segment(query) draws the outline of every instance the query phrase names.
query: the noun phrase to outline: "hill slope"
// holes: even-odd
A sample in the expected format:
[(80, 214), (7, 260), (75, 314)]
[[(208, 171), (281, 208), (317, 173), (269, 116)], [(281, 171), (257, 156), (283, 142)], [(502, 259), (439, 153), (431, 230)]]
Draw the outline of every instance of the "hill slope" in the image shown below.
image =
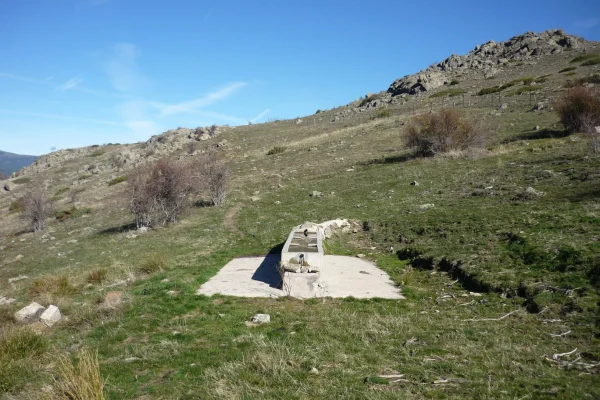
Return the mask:
[(18, 171), (22, 168), (27, 166), (34, 162), (37, 158), (36, 156), (22, 155), (6, 152), (0, 150), (0, 172), (10, 176), (14, 172)]
[[(600, 365), (600, 258), (600, 156), (590, 153), (586, 136), (564, 132), (551, 105), (577, 80), (590, 86), (599, 65), (583, 65), (579, 57), (600, 54), (599, 44), (572, 39), (583, 46), (567, 50), (553, 39), (564, 50), (535, 52), (528, 45), (520, 61), (496, 64), (493, 77), (478, 69), (451, 76), (459, 82), (397, 95), (387, 92), (303, 118), (248, 126), (170, 130), (143, 143), (62, 150), (44, 156), (22, 171), (22, 176), (0, 183), (0, 295), (14, 298), (16, 303), (0, 307), (0, 343), (19, 343), (19, 330), (11, 314), (33, 301), (60, 306), (64, 320), (30, 341), (40, 343), (38, 351), (5, 358), (4, 370), (20, 372), (0, 375), (0, 388), (18, 399), (35, 398), (55, 384), (57, 353), (72, 353), (79, 348), (98, 349), (101, 375), (107, 380), (106, 392), (111, 399), (192, 398), (349, 398), (353, 399), (440, 398), (599, 398), (600, 389), (596, 383)], [(327, 254), (363, 255), (387, 272), (408, 299), (402, 301), (342, 299), (255, 299), (196, 296), (196, 289), (232, 258), (277, 251), (292, 227), (307, 220), (322, 221), (340, 217), (355, 220), (356, 230), (338, 234), (326, 243)], [(224, 207), (206, 207), (201, 197), (176, 224), (143, 232), (131, 225), (124, 179), (134, 167), (166, 157), (185, 163), (210, 149), (216, 149), (231, 167), (230, 193)], [(414, 115), (452, 106), (492, 128), (495, 136), (485, 149), (419, 159), (403, 142), (404, 127)], [(45, 187), (62, 213), (40, 234), (29, 233), (15, 210), (15, 201), (30, 188)], [(271, 314), (271, 324), (249, 328), (244, 322), (257, 312)], [(498, 90), (479, 96), (478, 92), (492, 87)], [(403, 375), (398, 378), (381, 378), (377, 375)]]

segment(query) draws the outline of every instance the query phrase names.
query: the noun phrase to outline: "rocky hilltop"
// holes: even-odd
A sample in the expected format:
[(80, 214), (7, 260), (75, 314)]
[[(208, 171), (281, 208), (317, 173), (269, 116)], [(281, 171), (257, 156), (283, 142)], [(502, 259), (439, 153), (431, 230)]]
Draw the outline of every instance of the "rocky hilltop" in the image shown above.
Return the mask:
[(515, 62), (523, 62), (534, 61), (544, 56), (560, 53), (566, 49), (583, 49), (586, 43), (585, 39), (566, 33), (562, 30), (549, 30), (538, 34), (531, 32), (516, 36), (506, 41), (498, 43), (491, 40), (484, 44), (476, 46), (471, 52), (463, 56), (453, 54), (442, 62), (432, 65), (425, 70), (396, 80), (388, 88), (387, 93), (392, 96), (397, 96), (405, 94), (411, 95), (432, 90), (451, 83), (453, 77), (459, 74), (471, 73), (482, 74), (486, 77), (491, 77), (496, 75), (502, 67)]

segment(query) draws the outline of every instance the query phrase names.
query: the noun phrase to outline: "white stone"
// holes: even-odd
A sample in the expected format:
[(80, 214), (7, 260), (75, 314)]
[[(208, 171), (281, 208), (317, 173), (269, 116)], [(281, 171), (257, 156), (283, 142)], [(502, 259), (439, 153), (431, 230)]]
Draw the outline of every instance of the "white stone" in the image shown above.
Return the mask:
[(59, 308), (53, 305), (51, 305), (41, 314), (40, 319), (40, 321), (44, 323), (46, 326), (51, 327), (56, 323), (60, 321), (62, 317)]
[(270, 315), (268, 314), (257, 314), (252, 317), (251, 322), (257, 324), (270, 323)]
[(10, 278), (8, 279), (8, 283), (11, 284), (11, 283), (26, 279), (28, 279), (28, 276), (22, 275), (19, 276), (14, 278)]
[(26, 323), (30, 323), (37, 322), (42, 314), (46, 308), (35, 302), (32, 303), (15, 313), (15, 317), (16, 321)]
[(0, 296), (0, 306), (5, 305), (9, 305), (15, 302), (15, 299), (13, 298), (7, 298), (3, 296)]

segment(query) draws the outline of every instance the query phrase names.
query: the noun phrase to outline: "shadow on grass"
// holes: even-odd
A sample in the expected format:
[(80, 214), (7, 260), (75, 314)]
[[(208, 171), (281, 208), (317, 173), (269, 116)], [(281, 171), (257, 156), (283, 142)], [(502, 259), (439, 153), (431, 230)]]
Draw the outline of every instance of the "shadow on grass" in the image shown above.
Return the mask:
[(115, 227), (107, 228), (98, 232), (98, 235), (107, 235), (120, 233), (126, 231), (137, 230), (137, 225), (134, 223), (130, 223)]
[(507, 139), (504, 143), (508, 143), (523, 140), (536, 140), (554, 138), (563, 138), (569, 136), (570, 134), (568, 131), (564, 130), (542, 129), (537, 131), (528, 131)]
[(199, 208), (212, 207), (214, 206), (214, 203), (212, 201), (204, 200), (199, 200), (195, 202), (194, 201), (194, 206)]
[(600, 189), (594, 189), (577, 193), (576, 193), (568, 197), (568, 201), (576, 203), (580, 202), (593, 201), (597, 201), (600, 197)]
[(376, 159), (366, 161), (358, 165), (366, 166), (373, 165), (380, 165), (400, 163), (406, 162), (415, 159), (424, 157), (417, 154), (413, 152), (403, 154)]

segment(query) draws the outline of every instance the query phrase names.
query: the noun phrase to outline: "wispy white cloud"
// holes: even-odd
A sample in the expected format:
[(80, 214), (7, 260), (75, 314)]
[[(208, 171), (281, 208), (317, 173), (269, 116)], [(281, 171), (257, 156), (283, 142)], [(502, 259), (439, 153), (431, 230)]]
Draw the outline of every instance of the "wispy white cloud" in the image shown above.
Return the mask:
[(5, 114), (18, 115), (28, 117), (40, 118), (60, 120), (88, 123), (97, 124), (116, 126), (122, 126), (122, 124), (114, 121), (102, 120), (90, 118), (73, 117), (55, 114), (47, 113), (39, 113), (27, 111), (15, 110), (4, 109), (0, 109), (0, 114)]
[(247, 85), (245, 82), (235, 82), (230, 84), (229, 84), (222, 88), (197, 99), (175, 104), (152, 103), (152, 105), (158, 109), (161, 116), (166, 116), (183, 113), (188, 113), (192, 114), (197, 112), (202, 108), (214, 104), (214, 103), (227, 98), (235, 92)]
[(64, 91), (72, 89), (79, 85), (83, 80), (83, 79), (79, 77), (75, 77), (68, 80), (68, 81), (61, 85), (56, 88), (57, 91)]
[(130, 92), (147, 83), (147, 80), (139, 71), (136, 60), (139, 55), (139, 51), (135, 45), (128, 43), (121, 43), (114, 46), (111, 57), (105, 66), (112, 85), (117, 91), (124, 92)]
[(31, 83), (43, 85), (47, 85), (51, 83), (50, 82), (49, 79), (43, 80), (24, 76), (8, 73), (0, 72), (0, 78), (2, 78), (21, 81)]
[(596, 17), (591, 17), (593, 18), (589, 18), (575, 21), (573, 25), (577, 28), (584, 29), (589, 29), (597, 25), (600, 21), (600, 19)]
[(252, 119), (251, 120), (252, 124), (253, 123), (261, 119), (265, 116), (270, 112), (270, 109), (268, 108), (256, 116)]

